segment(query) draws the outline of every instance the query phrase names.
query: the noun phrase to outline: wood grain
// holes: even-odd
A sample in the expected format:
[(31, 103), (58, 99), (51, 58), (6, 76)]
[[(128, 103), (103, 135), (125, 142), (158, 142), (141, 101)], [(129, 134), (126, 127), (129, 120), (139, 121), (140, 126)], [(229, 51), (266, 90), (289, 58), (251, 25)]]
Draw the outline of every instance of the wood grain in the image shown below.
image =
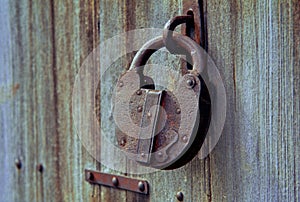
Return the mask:
[(222, 7), (218, 1), (207, 1), (209, 40), (209, 52), (222, 73), (226, 84), (228, 103), (227, 122), (219, 143), (211, 155), (211, 166), (212, 200), (217, 201), (299, 201), (299, 175), (297, 174), (299, 167), (299, 106), (299, 55), (297, 51), (299, 47), (299, 31), (294, 31), (299, 29), (299, 20), (296, 20), (299, 15), (299, 4), (291, 1), (249, 1), (245, 2), (239, 1), (230, 1), (222, 2)]
[[(208, 1), (177, 0), (171, 1), (112, 1), (106, 0), (84, 1), (65, 1), (55, 0), (47, 2), (26, 0), (14, 1), (3, 0), (0, 9), (0, 134), (0, 186), (0, 201), (176, 201), (175, 194), (179, 191), (184, 192), (184, 201), (300, 201), (300, 70), (300, 2), (295, 0), (282, 0), (242, 1), (230, 0), (218, 1), (214, 0)], [(182, 168), (170, 171), (162, 171), (137, 176), (148, 180), (150, 184), (150, 196), (144, 196), (120, 190), (91, 185), (84, 181), (84, 168), (120, 174), (101, 165), (92, 157), (82, 145), (72, 120), (72, 92), (76, 74), (87, 55), (101, 42), (118, 34), (134, 29), (151, 27), (162, 28), (165, 22), (173, 16), (184, 13), (188, 4), (203, 4), (206, 20), (208, 52), (215, 62), (224, 81), (227, 95), (227, 114), (225, 126), (221, 137), (215, 148), (207, 158), (201, 160), (196, 158)], [(116, 62), (111, 73), (115, 77), (128, 67), (134, 52)], [(170, 56), (155, 54), (151, 61), (166, 65), (176, 65), (181, 64)], [(100, 90), (110, 89), (112, 84), (103, 82)], [(19, 159), (23, 163), (21, 169), (16, 168), (14, 159)], [(39, 172), (36, 167), (39, 163), (43, 165), (43, 172)], [(130, 162), (125, 162), (124, 167), (130, 172)]]
[[(98, 31), (97, 27), (99, 7), (98, 2), (82, 1), (53, 1), (47, 2), (27, 1), (16, 1), (4, 2), (3, 15), (1, 30), (1, 41), (8, 41), (2, 44), (5, 51), (0, 53), (4, 63), (1, 67), (1, 72), (5, 72), (4, 83), (4, 92), (12, 92), (12, 86), (19, 86), (3, 104), (1, 101), (1, 122), (6, 127), (1, 127), (1, 133), (4, 141), (1, 141), (1, 154), (5, 154), (3, 166), (4, 170), (1, 185), (8, 188), (1, 192), (1, 201), (75, 201), (99, 198), (100, 193), (90, 185), (84, 181), (83, 171), (85, 167), (96, 168), (97, 164), (82, 146), (72, 124), (71, 99), (73, 81), (77, 71), (84, 59), (97, 43)], [(14, 165), (15, 158), (20, 158), (22, 162), (22, 168), (18, 171)], [(45, 167), (42, 173), (38, 172), (36, 167), (40, 163)]]

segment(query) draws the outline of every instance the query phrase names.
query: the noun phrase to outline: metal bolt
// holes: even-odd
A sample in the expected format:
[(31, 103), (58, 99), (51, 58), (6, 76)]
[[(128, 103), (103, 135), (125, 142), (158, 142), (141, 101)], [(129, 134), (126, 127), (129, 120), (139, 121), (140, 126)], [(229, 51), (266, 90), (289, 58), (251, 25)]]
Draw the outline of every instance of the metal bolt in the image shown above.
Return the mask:
[(193, 78), (189, 78), (186, 82), (189, 88), (193, 88), (195, 84), (195, 82)]
[(148, 112), (147, 115), (149, 118), (152, 116), (151, 112)]
[(94, 176), (93, 173), (89, 172), (88, 175), (88, 179), (92, 181), (94, 180)]
[(145, 153), (141, 153), (141, 157), (145, 157)]
[(177, 192), (176, 197), (178, 201), (183, 201), (184, 196), (182, 192)]
[(38, 164), (37, 166), (37, 170), (42, 173), (44, 169), (43, 165), (42, 164)]
[(124, 85), (124, 84), (121, 80), (119, 83), (119, 87), (123, 87)]
[(179, 108), (177, 108), (176, 111), (177, 114), (180, 114), (181, 113), (181, 109)]
[(114, 186), (118, 186), (119, 183), (117, 178), (115, 177), (113, 177), (112, 180), (112, 182)]
[(188, 140), (188, 138), (185, 134), (182, 138), (183, 142), (185, 142), (185, 144)]
[(136, 93), (137, 95), (141, 95), (142, 93), (141, 89), (140, 91), (139, 89)]
[(15, 159), (15, 164), (17, 168), (17, 169), (21, 169), (22, 167), (22, 163), (20, 159)]
[(141, 180), (138, 184), (138, 187), (141, 192), (143, 192), (145, 190), (145, 186), (143, 182)]
[(142, 108), (143, 109), (140, 105), (137, 109), (138, 112), (142, 112)]

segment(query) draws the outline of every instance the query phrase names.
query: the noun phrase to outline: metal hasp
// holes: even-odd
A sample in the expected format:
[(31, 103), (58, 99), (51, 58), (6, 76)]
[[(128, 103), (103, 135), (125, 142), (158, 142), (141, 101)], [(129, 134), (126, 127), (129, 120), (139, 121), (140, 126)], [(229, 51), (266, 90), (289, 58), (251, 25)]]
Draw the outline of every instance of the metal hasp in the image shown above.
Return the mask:
[[(145, 91), (146, 94), (143, 108), (142, 117), (140, 125), (140, 130), (138, 142), (137, 154), (137, 161), (144, 163), (149, 163), (152, 151), (153, 144), (154, 138), (157, 132), (157, 126), (159, 115), (160, 103), (161, 105), (161, 99), (163, 91), (155, 90), (141, 89), (141, 91)], [(150, 124), (150, 129), (149, 131), (148, 129), (149, 127), (145, 127)]]
[(135, 179), (122, 176), (114, 175), (86, 169), (85, 172), (85, 180), (92, 184), (96, 184), (125, 190), (134, 192), (147, 195), (149, 194), (149, 185), (147, 181), (143, 180)]

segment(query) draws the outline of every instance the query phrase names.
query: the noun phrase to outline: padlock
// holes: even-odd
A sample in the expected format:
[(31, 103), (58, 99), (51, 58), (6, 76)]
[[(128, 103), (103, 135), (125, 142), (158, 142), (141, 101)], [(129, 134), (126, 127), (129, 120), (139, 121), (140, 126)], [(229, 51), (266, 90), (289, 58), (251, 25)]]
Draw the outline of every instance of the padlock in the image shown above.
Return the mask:
[(152, 78), (144, 75), (144, 66), (152, 54), (156, 51), (165, 46), (163, 37), (158, 37), (151, 40), (144, 45), (137, 53), (132, 61), (130, 69), (118, 79), (114, 100), (114, 118), (117, 129), (117, 138), (118, 147), (125, 153), (127, 157), (137, 162), (142, 165), (160, 169), (173, 169), (182, 166), (191, 160), (198, 152), (203, 142), (210, 123), (211, 109), (210, 97), (206, 86), (200, 74), (205, 66), (204, 54), (197, 44), (190, 38), (180, 34), (174, 34), (172, 39), (175, 45), (180, 47), (183, 51), (191, 56), (193, 68), (183, 70), (177, 86), (173, 91), (167, 89), (163, 90), (159, 90), (155, 89), (155, 84)]

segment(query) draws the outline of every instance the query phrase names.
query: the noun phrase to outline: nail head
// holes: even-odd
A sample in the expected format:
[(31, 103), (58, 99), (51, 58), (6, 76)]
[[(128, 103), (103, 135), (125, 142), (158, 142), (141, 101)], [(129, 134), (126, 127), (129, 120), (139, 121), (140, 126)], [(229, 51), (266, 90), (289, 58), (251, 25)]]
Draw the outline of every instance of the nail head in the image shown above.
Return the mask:
[(22, 167), (22, 163), (20, 159), (15, 159), (15, 164), (18, 169), (21, 169)]
[(37, 166), (37, 170), (42, 173), (44, 169), (43, 165), (42, 164), (38, 164)]
[(183, 201), (184, 196), (182, 192), (177, 192), (176, 197), (178, 201)]

